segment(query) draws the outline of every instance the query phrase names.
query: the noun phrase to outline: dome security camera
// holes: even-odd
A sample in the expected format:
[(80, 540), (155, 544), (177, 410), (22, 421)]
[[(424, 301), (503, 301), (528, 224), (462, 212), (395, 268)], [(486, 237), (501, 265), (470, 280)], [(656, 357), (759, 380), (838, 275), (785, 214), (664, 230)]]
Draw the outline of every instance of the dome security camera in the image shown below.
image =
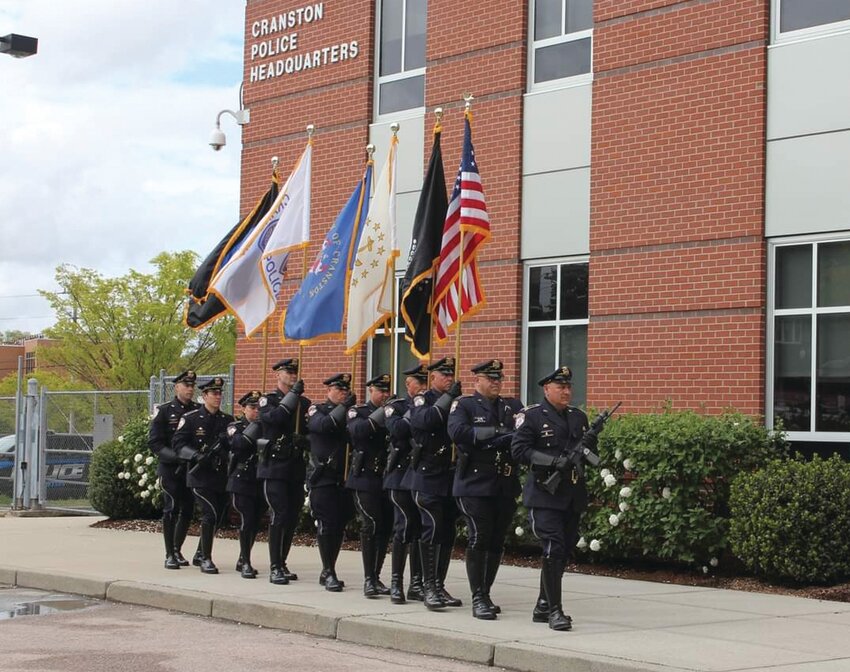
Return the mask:
[(226, 144), (226, 138), (224, 133), (219, 127), (215, 128), (210, 137), (209, 144), (214, 151), (220, 151)]

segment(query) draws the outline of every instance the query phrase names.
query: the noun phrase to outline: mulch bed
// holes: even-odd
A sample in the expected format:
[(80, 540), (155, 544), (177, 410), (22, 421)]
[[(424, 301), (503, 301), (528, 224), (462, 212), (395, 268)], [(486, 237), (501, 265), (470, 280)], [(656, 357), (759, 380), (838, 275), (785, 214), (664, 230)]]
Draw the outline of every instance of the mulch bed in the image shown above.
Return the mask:
[[(579, 573), (670, 584), (717, 588), (777, 594), (850, 603), (850, 582), (833, 586), (793, 586), (777, 584), (740, 574), (711, 573), (707, 575), (696, 571), (649, 564), (636, 565), (579, 563), (569, 565), (568, 571)], [(159, 533), (161, 529), (160, 521), (150, 520), (114, 520), (108, 519), (94, 523), (91, 527), (153, 533)], [(528, 567), (539, 567), (539, 551), (532, 546), (518, 549), (507, 549), (503, 558), (503, 564)], [(315, 535), (307, 533), (297, 533), (293, 543), (299, 546), (315, 546)], [(238, 530), (232, 527), (225, 527), (218, 532), (218, 537), (238, 539)], [(342, 546), (346, 550), (359, 550), (359, 540), (347, 539)], [(458, 559), (464, 558), (464, 547), (458, 546), (454, 549), (453, 558)], [(189, 533), (196, 536), (199, 532), (197, 524), (193, 524)], [(260, 531), (257, 541), (267, 541), (266, 532)]]

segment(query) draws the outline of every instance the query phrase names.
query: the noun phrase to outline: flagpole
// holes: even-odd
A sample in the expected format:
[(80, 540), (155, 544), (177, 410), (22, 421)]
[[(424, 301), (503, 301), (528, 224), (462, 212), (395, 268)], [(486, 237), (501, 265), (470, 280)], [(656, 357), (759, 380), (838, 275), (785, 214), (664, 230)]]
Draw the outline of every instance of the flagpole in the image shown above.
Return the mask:
[[(457, 313), (456, 336), (455, 367), (455, 374), (458, 375), (460, 369), (461, 353), (461, 331), (463, 307), (462, 294), (463, 290), (462, 285), (463, 278), (464, 248), (464, 239), (463, 218), (461, 212), (460, 223), (460, 235), (459, 264), (457, 288), (458, 294)], [(471, 105), (473, 98), (472, 93), (464, 93), (463, 97), (465, 101), (465, 117), (471, 125)]]
[[(390, 379), (390, 389), (391, 395), (395, 393), (395, 383), (397, 376), (395, 375), (396, 365), (396, 339), (397, 317), (398, 308), (397, 301), (396, 260), (395, 254), (392, 258), (391, 284), (392, 282), (391, 291), (392, 311), (390, 321), (390, 328), (389, 332), (390, 338), (390, 369), (389, 373)], [(393, 122), (390, 127), (392, 134), (392, 144), (397, 143), (397, 135), (401, 125), (397, 122)], [(391, 176), (395, 176), (394, 166), (390, 172)], [(396, 190), (396, 185), (392, 184), (392, 189)], [(390, 242), (395, 245), (395, 240)]]
[[(436, 266), (432, 264), (431, 275), (431, 291), (429, 313), (429, 333), (428, 366), (432, 364), (433, 352), (434, 330), (434, 292), (436, 285)], [(434, 127), (433, 132), (434, 136), (442, 133), (442, 120), (444, 112), (442, 107), (437, 107), (434, 111), (437, 120)]]
[[(267, 380), (268, 342), (269, 344), (268, 324), (269, 318), (266, 318), (263, 323), (263, 341), (262, 368), (261, 390), (266, 390)], [(277, 176), (277, 170), (279, 162), (279, 158), (276, 156), (271, 157), (272, 171), (272, 177), (274, 180)]]
[[(299, 341), (298, 360), (298, 378), (303, 380), (303, 343)], [(303, 249), (301, 281), (303, 283), (307, 270), (307, 255), (308, 249), (305, 245)], [(312, 138), (315, 131), (315, 126), (309, 123), (306, 127), (306, 131), (308, 138), (308, 144), (312, 144)], [(299, 434), (300, 430), (301, 412), (296, 413), (295, 434)]]

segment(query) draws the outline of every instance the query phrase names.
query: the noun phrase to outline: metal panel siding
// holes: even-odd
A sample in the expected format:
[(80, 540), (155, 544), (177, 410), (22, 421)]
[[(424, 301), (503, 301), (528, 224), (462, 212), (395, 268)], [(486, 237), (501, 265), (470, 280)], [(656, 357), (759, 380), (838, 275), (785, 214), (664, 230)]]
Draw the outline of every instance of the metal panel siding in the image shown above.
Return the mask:
[(573, 170), (527, 176), (523, 178), (522, 228), (521, 254), (523, 259), (528, 259), (585, 254), (589, 253), (590, 187), (590, 168), (580, 168)]
[(591, 116), (591, 84), (525, 95), (524, 100), (523, 131), (523, 175), (590, 166)]

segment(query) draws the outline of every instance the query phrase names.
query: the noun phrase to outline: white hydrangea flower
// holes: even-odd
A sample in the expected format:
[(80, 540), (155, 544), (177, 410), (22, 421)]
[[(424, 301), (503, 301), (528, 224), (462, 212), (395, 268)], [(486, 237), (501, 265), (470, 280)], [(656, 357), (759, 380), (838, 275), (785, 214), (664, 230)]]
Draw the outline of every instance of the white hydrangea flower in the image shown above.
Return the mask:
[(144, 487), (145, 483), (145, 479), (141, 479), (138, 481), (138, 485), (142, 487)]
[(617, 450), (616, 448), (614, 455), (616, 460), (618, 460), (622, 459), (622, 451), (618, 448)]
[(145, 472), (145, 470), (143, 466), (139, 466), (138, 468), (137, 466), (136, 472), (139, 474), (141, 474)]
[(717, 557), (712, 557), (709, 562), (710, 566), (712, 567), (716, 567), (719, 565), (719, 561)]
[(521, 526), (517, 526), (514, 531), (515, 535), (515, 536), (520, 537), (524, 536), (524, 530)]
[(148, 497), (150, 493), (146, 490), (145, 490), (140, 493), (140, 497), (145, 498), (147, 498)]
[(145, 463), (146, 465), (150, 465), (154, 462), (154, 458), (153, 456), (149, 456), (145, 458)]
[(587, 547), (588, 545), (587, 541), (586, 541), (585, 537), (581, 536), (576, 545), (578, 549), (583, 549)]
[(604, 479), (609, 475), (611, 474), (610, 470), (606, 468), (605, 468), (600, 471), (600, 476)]
[(130, 459), (129, 458), (125, 458), (123, 461), (124, 466), (125, 465), (129, 465), (130, 461)]
[(671, 498), (672, 494), (672, 493), (670, 488), (665, 486), (662, 491), (662, 498), (667, 499)]
[(137, 453), (134, 457), (134, 461), (137, 463), (141, 462), (143, 458), (143, 456), (139, 453)]
[(153, 492), (155, 489), (154, 485), (152, 484), (148, 484), (147, 491), (153, 493)]
[(615, 485), (617, 481), (616, 477), (612, 474), (608, 474), (608, 475), (604, 477), (604, 483), (606, 487), (611, 487)]
[(146, 482), (148, 480), (149, 476), (147, 472), (143, 472), (141, 476), (141, 480)]
[(617, 514), (611, 514), (608, 520), (609, 524), (613, 527), (615, 527), (619, 524), (620, 520)]
[(709, 568), (706, 566), (702, 566), (702, 571), (704, 574), (708, 574), (709, 572)]
[(620, 502), (618, 506), (619, 506), (619, 509), (621, 512), (625, 512), (629, 510), (629, 504), (626, 502)]
[(591, 550), (595, 552), (600, 550), (601, 548), (601, 543), (598, 539), (594, 539), (590, 542), (589, 546)]
[(626, 458), (623, 462), (623, 466), (627, 471), (631, 471), (633, 466), (633, 464), (630, 458)]
[(632, 490), (630, 487), (626, 486), (620, 489), (619, 496), (623, 498), (627, 498), (632, 494)]
[(124, 442), (124, 438), (123, 435), (120, 435), (117, 439), (117, 440), (119, 443), (123, 443)]
[(158, 480), (154, 482), (154, 489), (158, 491), (162, 488), (161, 487), (159, 480)]

